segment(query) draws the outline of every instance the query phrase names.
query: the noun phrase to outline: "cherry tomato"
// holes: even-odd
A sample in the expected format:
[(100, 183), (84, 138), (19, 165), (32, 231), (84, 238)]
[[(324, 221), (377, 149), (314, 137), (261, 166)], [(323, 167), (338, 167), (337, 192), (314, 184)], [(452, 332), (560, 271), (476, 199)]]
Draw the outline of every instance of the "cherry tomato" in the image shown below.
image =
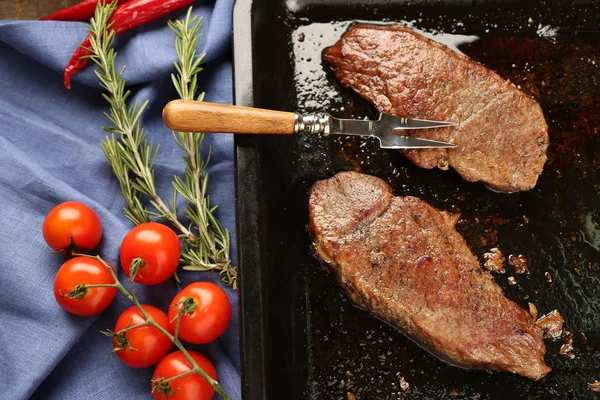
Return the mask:
[(80, 248), (92, 250), (99, 244), (102, 236), (102, 225), (100, 220), (96, 213), (89, 207), (81, 203), (73, 201), (69, 201), (60, 204), (53, 208), (46, 216), (42, 225), (42, 231), (44, 239), (49, 246), (56, 251), (63, 252), (67, 251), (71, 245), (71, 240)]
[[(171, 340), (156, 328), (149, 325), (147, 325), (129, 330), (120, 335), (113, 336), (113, 349), (122, 348), (122, 350), (117, 350), (116, 354), (123, 363), (132, 368), (146, 368), (155, 365), (168, 354), (172, 346)], [(136, 306), (132, 306), (123, 312), (117, 320), (114, 330), (115, 334), (126, 328), (136, 326), (145, 322), (145, 318)], [(169, 331), (169, 325), (166, 313), (155, 307), (148, 305), (142, 305), (143, 309), (150, 315), (155, 322), (168, 331)]]
[(144, 264), (135, 277), (134, 281), (142, 284), (153, 285), (163, 282), (173, 275), (178, 265), (181, 249), (179, 240), (174, 231), (165, 225), (153, 222), (141, 224), (132, 229), (125, 237), (121, 245), (120, 253), (121, 265), (127, 276), (130, 276), (130, 263), (136, 258), (140, 257), (144, 260)]
[[(174, 331), (176, 323), (176, 318), (179, 308), (183, 307), (184, 310), (195, 303), (195, 308), (189, 313), (185, 312), (181, 314), (181, 318), (178, 336), (182, 339), (190, 343), (197, 344), (203, 344), (213, 341), (225, 331), (231, 319), (231, 306), (225, 292), (218, 286), (209, 282), (196, 282), (187, 286), (179, 293), (175, 297), (171, 303), (168, 315), (171, 327)], [(182, 305), (181, 301), (185, 301)]]
[(78, 285), (89, 284), (114, 284), (115, 282), (111, 275), (103, 264), (98, 259), (82, 256), (73, 258), (65, 262), (60, 268), (55, 278), (54, 285), (54, 295), (59, 305), (65, 310), (73, 314), (81, 316), (90, 316), (98, 314), (108, 307), (116, 295), (117, 289), (112, 287), (98, 287), (78, 290), (78, 296), (72, 297), (66, 297), (64, 296), (79, 288)]
[[(153, 374), (153, 395), (155, 400), (210, 400), (214, 394), (214, 390), (206, 380), (198, 374), (191, 374), (181, 378), (176, 379), (168, 383), (168, 387), (162, 390), (154, 386), (155, 384), (159, 383), (158, 379), (168, 379), (174, 376), (179, 375), (192, 369), (191, 365), (181, 351), (175, 351), (166, 356), (158, 365)], [(204, 356), (194, 351), (187, 351), (194, 360), (209, 376), (215, 380), (217, 379), (217, 373), (212, 363)], [(171, 393), (168, 397), (165, 393)]]

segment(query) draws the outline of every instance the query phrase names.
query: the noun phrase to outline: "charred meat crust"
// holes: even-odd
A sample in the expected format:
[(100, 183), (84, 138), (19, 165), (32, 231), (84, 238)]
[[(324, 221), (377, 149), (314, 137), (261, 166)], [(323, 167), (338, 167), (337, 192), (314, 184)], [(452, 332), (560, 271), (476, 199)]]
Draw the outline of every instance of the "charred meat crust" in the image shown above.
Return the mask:
[(412, 197), (393, 197), (389, 186), (378, 178), (354, 172), (342, 172), (329, 179), (318, 182), (310, 190), (309, 205), (310, 224), (314, 234), (317, 253), (329, 267), (344, 293), (358, 306), (399, 328), (429, 351), (458, 366), (475, 369), (486, 369), (513, 372), (538, 381), (551, 370), (544, 362), (545, 349), (540, 328), (536, 326), (530, 314), (506, 298), (489, 273), (483, 270), (463, 239), (454, 227), (458, 216), (435, 209), (420, 199)]
[(482, 181), (498, 191), (513, 192), (528, 190), (534, 187), (546, 161), (548, 142), (547, 126), (540, 106), (508, 81), (476, 62), (440, 44), (434, 42), (403, 26), (380, 26), (356, 24), (350, 27), (338, 42), (324, 51), (323, 56), (343, 85), (351, 87), (367, 100), (373, 103), (379, 111), (400, 116), (458, 122), (458, 127), (429, 130), (413, 133), (421, 137), (457, 143), (454, 149), (409, 150), (402, 153), (419, 167), (447, 169), (449, 165), (468, 181)]

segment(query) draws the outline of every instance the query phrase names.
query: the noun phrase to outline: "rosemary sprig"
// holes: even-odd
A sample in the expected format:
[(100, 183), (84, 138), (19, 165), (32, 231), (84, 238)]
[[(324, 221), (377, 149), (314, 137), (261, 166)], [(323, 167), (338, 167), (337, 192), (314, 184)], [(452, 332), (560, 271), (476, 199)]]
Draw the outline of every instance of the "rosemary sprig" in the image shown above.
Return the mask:
[[(119, 182), (126, 204), (125, 211), (127, 218), (137, 225), (155, 219), (165, 219), (179, 231), (184, 243), (181, 260), (184, 270), (217, 270), (223, 277), (223, 281), (237, 288), (237, 272), (230, 260), (230, 236), (228, 230), (223, 228), (214, 215), (217, 206), (211, 206), (207, 193), (208, 177), (205, 171), (209, 158), (203, 159), (199, 151), (204, 135), (197, 133), (174, 133), (175, 140), (185, 153), (185, 180), (175, 175), (173, 183), (174, 189), (172, 201), (163, 201), (156, 191), (153, 167), (159, 148), (146, 140), (147, 132), (140, 126), (140, 118), (147, 105), (147, 100), (140, 105), (136, 101), (128, 107), (126, 103), (131, 91), (125, 89), (125, 81), (122, 76), (124, 70), (117, 71), (115, 65), (116, 53), (112, 46), (115, 34), (108, 24), (108, 20), (116, 5), (99, 3), (96, 15), (90, 22), (91, 60), (99, 67), (95, 72), (107, 93), (103, 94), (110, 106), (109, 112), (105, 114), (113, 125), (104, 129), (111, 134), (102, 141), (101, 146), (106, 158)], [(191, 16), (191, 7), (183, 21), (169, 22), (170, 27), (176, 35), (175, 43), (178, 59), (175, 65), (177, 73), (172, 75), (173, 82), (181, 98), (191, 100), (196, 99), (197, 77), (204, 54), (196, 57), (196, 46), (201, 27), (199, 18)], [(185, 200), (184, 212), (189, 222), (185, 224), (178, 219), (177, 208), (178, 195)], [(153, 209), (148, 208), (143, 204), (146, 196)], [(203, 93), (197, 99), (202, 100)]]
[[(146, 100), (140, 105), (136, 102), (128, 107), (126, 102), (131, 90), (125, 90), (125, 81), (122, 77), (123, 69), (117, 72), (115, 65), (116, 53), (112, 46), (115, 33), (106, 23), (115, 7), (114, 3), (99, 7), (99, 12), (91, 21), (91, 60), (99, 67), (95, 72), (100, 81), (100, 85), (109, 93), (103, 95), (110, 105), (110, 112), (105, 114), (113, 125), (104, 129), (111, 134), (100, 145), (119, 182), (126, 202), (126, 215), (133, 223), (138, 224), (149, 221), (150, 215), (167, 220), (187, 235), (194, 236), (178, 221), (174, 208), (165, 203), (157, 194), (152, 168), (159, 149), (146, 140), (147, 132), (140, 126), (140, 118), (148, 103)], [(151, 205), (158, 211), (152, 213), (142, 204), (142, 195), (149, 196)], [(134, 181), (129, 178), (130, 174), (135, 176)]]
[[(120, 184), (122, 192), (127, 204), (125, 209), (127, 217), (136, 224), (148, 221), (147, 211), (141, 202), (141, 194), (139, 188), (127, 178), (131, 168), (126, 162), (126, 150), (124, 146), (129, 142), (121, 143), (116, 141), (115, 134), (126, 131), (130, 137), (144, 138), (145, 134), (139, 126), (139, 116), (148, 103), (146, 102), (138, 109), (137, 104), (128, 110), (125, 102), (131, 92), (125, 90), (125, 83), (115, 71), (115, 63), (116, 53), (111, 46), (115, 36), (114, 31), (108, 25), (108, 19), (116, 7), (116, 2), (97, 7), (95, 17), (91, 19), (90, 24), (91, 37), (90, 42), (92, 53), (89, 57), (100, 68), (94, 72), (100, 80), (100, 84), (109, 94), (102, 95), (110, 104), (110, 114), (104, 113), (115, 125), (105, 130), (113, 133), (111, 137), (107, 137), (100, 145)], [(138, 160), (144, 165), (143, 161), (139, 156), (137, 160), (133, 159), (136, 169)]]
[[(195, 241), (185, 241), (186, 246), (182, 254), (183, 268), (187, 270), (219, 270), (224, 281), (236, 288), (237, 274), (236, 269), (232, 265), (229, 257), (230, 247), (230, 235), (228, 230), (223, 227), (214, 215), (216, 207), (210, 205), (210, 198), (207, 194), (208, 177), (205, 172), (210, 156), (210, 146), (205, 160), (200, 153), (200, 147), (204, 137), (204, 133), (173, 132), (174, 139), (180, 148), (184, 151), (185, 180), (175, 175), (173, 185), (176, 193), (185, 200), (185, 215), (191, 222), (198, 235)], [(197, 75), (202, 69), (200, 65), (206, 53), (196, 56), (196, 48), (201, 27), (201, 19), (191, 15), (191, 7), (184, 20), (179, 20), (175, 22), (169, 21), (169, 27), (176, 36), (175, 46), (178, 58), (175, 66), (177, 73), (172, 75), (173, 84), (181, 99), (188, 100), (196, 100), (197, 80)], [(198, 102), (203, 100), (204, 92), (197, 97)]]

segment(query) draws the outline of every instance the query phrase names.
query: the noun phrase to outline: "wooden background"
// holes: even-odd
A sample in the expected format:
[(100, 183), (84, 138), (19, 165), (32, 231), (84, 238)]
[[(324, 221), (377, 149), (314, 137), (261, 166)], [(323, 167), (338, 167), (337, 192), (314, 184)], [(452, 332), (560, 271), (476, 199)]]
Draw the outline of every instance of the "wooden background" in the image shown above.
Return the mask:
[(0, 0), (0, 19), (36, 19), (65, 7), (72, 5), (81, 1), (82, 0)]

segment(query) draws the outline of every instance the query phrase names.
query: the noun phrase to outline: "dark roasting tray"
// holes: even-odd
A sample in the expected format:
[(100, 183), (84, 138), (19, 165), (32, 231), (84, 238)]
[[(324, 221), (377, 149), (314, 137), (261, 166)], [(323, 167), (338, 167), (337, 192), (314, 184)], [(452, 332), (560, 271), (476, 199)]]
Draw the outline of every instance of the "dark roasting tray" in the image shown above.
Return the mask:
[[(481, 184), (463, 182), (454, 171), (420, 170), (394, 151), (380, 150), (373, 141), (346, 138), (237, 136), (237, 238), (241, 280), (242, 374), (244, 399), (347, 399), (350, 392), (359, 400), (392, 399), (598, 399), (586, 384), (600, 379), (600, 130), (600, 2), (457, 0), (440, 1), (238, 0), (234, 14), (235, 99), (237, 104), (291, 111), (324, 110), (341, 117), (375, 117), (374, 108), (350, 90), (341, 87), (320, 58), (323, 47), (333, 44), (351, 21), (405, 21), (428, 33), (476, 36), (478, 41), (463, 37), (459, 50), (517, 84), (541, 103), (550, 131), (549, 159), (535, 189), (517, 194), (496, 194)], [(481, 262), (488, 249), (498, 246), (506, 256), (522, 254), (529, 260), (530, 274), (517, 275), (508, 263), (505, 275), (493, 274), (507, 296), (525, 308), (531, 301), (542, 314), (558, 308), (574, 336), (574, 360), (558, 354), (563, 341), (547, 342), (547, 362), (554, 370), (539, 383), (506, 373), (466, 370), (450, 366), (424, 351), (400, 332), (351, 305), (311, 253), (311, 237), (307, 230), (307, 194), (312, 183), (344, 170), (357, 170), (383, 178), (394, 188), (396, 195), (416, 195), (438, 208), (462, 214), (457, 228)], [(400, 390), (399, 376), (411, 385), (405, 393)], [(516, 277), (517, 285), (507, 283), (510, 276)]]

